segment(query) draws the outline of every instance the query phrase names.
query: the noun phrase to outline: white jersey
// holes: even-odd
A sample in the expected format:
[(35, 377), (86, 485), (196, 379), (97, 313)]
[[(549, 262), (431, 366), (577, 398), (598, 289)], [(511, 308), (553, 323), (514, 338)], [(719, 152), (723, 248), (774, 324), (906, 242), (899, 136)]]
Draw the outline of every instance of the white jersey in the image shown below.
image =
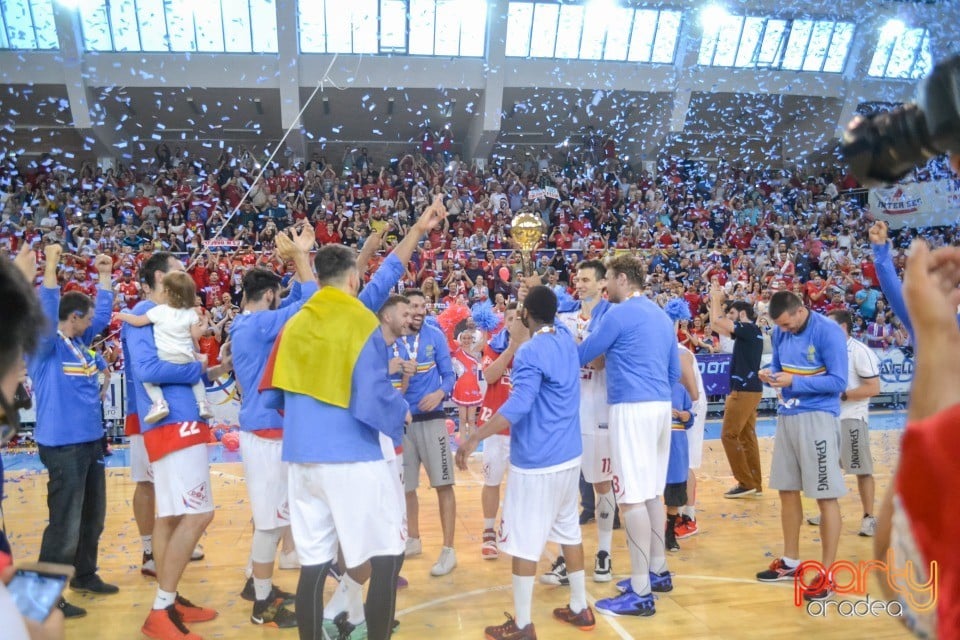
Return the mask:
[(699, 469), (702, 462), (703, 443), (707, 410), (708, 406), (707, 397), (703, 383), (702, 376), (694, 355), (688, 348), (679, 344), (677, 348), (688, 353), (694, 358), (693, 366), (698, 394), (698, 399), (691, 405), (694, 416), (693, 425), (686, 431), (689, 455), (689, 469)]
[[(864, 380), (878, 377), (880, 373), (879, 368), (879, 360), (876, 354), (862, 342), (849, 337), (847, 341), (848, 361), (848, 379), (846, 391), (848, 392), (861, 386)], [(841, 402), (840, 420), (851, 419), (867, 420), (869, 411), (869, 397), (861, 400)]]
[[(695, 417), (705, 419), (708, 405), (706, 392), (704, 386), (701, 372), (694, 356), (694, 363), (693, 367), (698, 393), (698, 399), (693, 404), (693, 410)], [(677, 348), (685, 350), (692, 355), (695, 355), (685, 346), (679, 343)]]
[[(580, 382), (581, 397), (580, 410), (581, 434), (594, 434), (599, 428), (607, 429), (609, 409), (607, 403), (606, 372), (602, 369), (595, 369), (589, 366), (581, 367)], [(578, 344), (589, 336), (590, 319), (584, 318), (578, 310), (558, 314), (558, 317), (576, 338)]]
[(156, 344), (158, 356), (161, 360), (171, 362), (188, 362), (196, 359), (193, 340), (191, 330), (192, 326), (199, 322), (199, 316), (194, 309), (178, 309), (162, 303), (150, 309), (146, 314), (153, 326), (154, 337)]

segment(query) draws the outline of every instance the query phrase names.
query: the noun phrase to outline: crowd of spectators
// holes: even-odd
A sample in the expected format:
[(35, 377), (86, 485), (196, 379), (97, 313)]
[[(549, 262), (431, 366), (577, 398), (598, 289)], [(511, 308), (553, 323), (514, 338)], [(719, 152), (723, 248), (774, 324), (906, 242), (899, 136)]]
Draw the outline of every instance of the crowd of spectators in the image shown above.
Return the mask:
[[(870, 221), (855, 179), (839, 170), (810, 176), (783, 170), (763, 170), (730, 163), (709, 166), (682, 158), (662, 161), (655, 174), (620, 161), (611, 138), (588, 139), (583, 147), (556, 154), (543, 151), (471, 164), (461, 161), (444, 138), (425, 133), (416, 151), (379, 165), (362, 149), (350, 151), (336, 163), (319, 154), (292, 166), (261, 166), (250, 151), (222, 152), (216, 162), (194, 158), (161, 144), (152, 162), (106, 169), (86, 164), (72, 169), (47, 155), (28, 166), (8, 157), (0, 167), (0, 254), (11, 257), (23, 243), (36, 244), (41, 269), (43, 244), (62, 242), (68, 252), (60, 276), (64, 289), (92, 292), (95, 282), (94, 255), (104, 252), (114, 257), (118, 310), (139, 300), (138, 265), (155, 250), (183, 253), (200, 294), (196, 303), (209, 327), (203, 345), (214, 364), (222, 336), (239, 309), (242, 273), (256, 264), (289, 276), (293, 271), (274, 255), (276, 235), (288, 226), (312, 224), (319, 244), (339, 243), (358, 248), (371, 241), (380, 251), (370, 261), (371, 272), (436, 194), (443, 195), (449, 215), (443, 227), (424, 239), (400, 286), (423, 288), (435, 311), (457, 302), (469, 305), (487, 299), (499, 310), (516, 290), (519, 256), (510, 249), (510, 219), (524, 210), (542, 217), (545, 233), (535, 261), (546, 283), (572, 296), (571, 277), (579, 261), (621, 251), (636, 251), (647, 261), (647, 294), (663, 303), (672, 296), (685, 298), (694, 318), (680, 328), (680, 339), (697, 352), (716, 352), (724, 347), (708, 323), (706, 292), (714, 279), (724, 286), (729, 300), (746, 300), (756, 306), (762, 327), (770, 330), (765, 306), (773, 291), (793, 289), (817, 312), (849, 307), (858, 319), (854, 333), (876, 347), (909, 346), (909, 337), (882, 299), (867, 237)], [(895, 265), (902, 269), (912, 232), (895, 234)], [(934, 246), (955, 241), (956, 228), (930, 230)], [(107, 339), (100, 344), (108, 360), (119, 365), (116, 348)], [(935, 169), (917, 172), (916, 179), (927, 179), (935, 173)]]

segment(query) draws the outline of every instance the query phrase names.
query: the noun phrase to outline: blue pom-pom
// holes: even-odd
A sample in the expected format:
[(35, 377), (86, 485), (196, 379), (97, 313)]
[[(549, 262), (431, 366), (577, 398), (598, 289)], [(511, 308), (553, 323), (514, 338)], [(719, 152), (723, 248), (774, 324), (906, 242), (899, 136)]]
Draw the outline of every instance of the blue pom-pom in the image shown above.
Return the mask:
[(692, 318), (688, 303), (684, 300), (679, 298), (674, 298), (667, 302), (663, 309), (673, 321), (685, 320), (689, 320)]
[(223, 428), (217, 428), (214, 432), (215, 437), (218, 442), (220, 442), (225, 432)]
[(494, 313), (492, 304), (488, 301), (482, 301), (473, 305), (471, 312), (472, 317), (477, 327), (486, 332), (490, 332), (496, 329), (500, 325), (501, 321), (499, 317)]

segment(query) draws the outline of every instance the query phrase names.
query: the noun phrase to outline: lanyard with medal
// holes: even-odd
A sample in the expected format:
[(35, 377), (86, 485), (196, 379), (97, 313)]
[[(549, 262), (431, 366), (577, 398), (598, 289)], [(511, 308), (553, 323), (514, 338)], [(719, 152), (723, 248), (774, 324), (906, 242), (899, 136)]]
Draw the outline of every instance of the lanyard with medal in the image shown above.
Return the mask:
[(412, 348), (407, 338), (401, 337), (396, 340), (393, 345), (393, 350), (395, 358), (401, 358), (398, 344), (402, 343), (407, 355), (407, 360), (412, 360), (416, 362), (418, 358), (420, 338), (421, 334), (418, 331), (413, 343)]
[(62, 338), (72, 353), (77, 359), (78, 363), (85, 368), (92, 362), (83, 355), (83, 352), (73, 341), (60, 331), (58, 331), (59, 336)]

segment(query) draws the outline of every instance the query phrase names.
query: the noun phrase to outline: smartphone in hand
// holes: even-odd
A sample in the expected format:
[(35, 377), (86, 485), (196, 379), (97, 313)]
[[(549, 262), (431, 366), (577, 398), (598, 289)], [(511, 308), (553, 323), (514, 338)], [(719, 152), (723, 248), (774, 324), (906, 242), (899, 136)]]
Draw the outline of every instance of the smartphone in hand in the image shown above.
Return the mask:
[(74, 573), (73, 566), (48, 563), (36, 563), (18, 567), (11, 582), (7, 585), (7, 589), (19, 611), (26, 617), (40, 622), (44, 621), (58, 604), (64, 590)]

